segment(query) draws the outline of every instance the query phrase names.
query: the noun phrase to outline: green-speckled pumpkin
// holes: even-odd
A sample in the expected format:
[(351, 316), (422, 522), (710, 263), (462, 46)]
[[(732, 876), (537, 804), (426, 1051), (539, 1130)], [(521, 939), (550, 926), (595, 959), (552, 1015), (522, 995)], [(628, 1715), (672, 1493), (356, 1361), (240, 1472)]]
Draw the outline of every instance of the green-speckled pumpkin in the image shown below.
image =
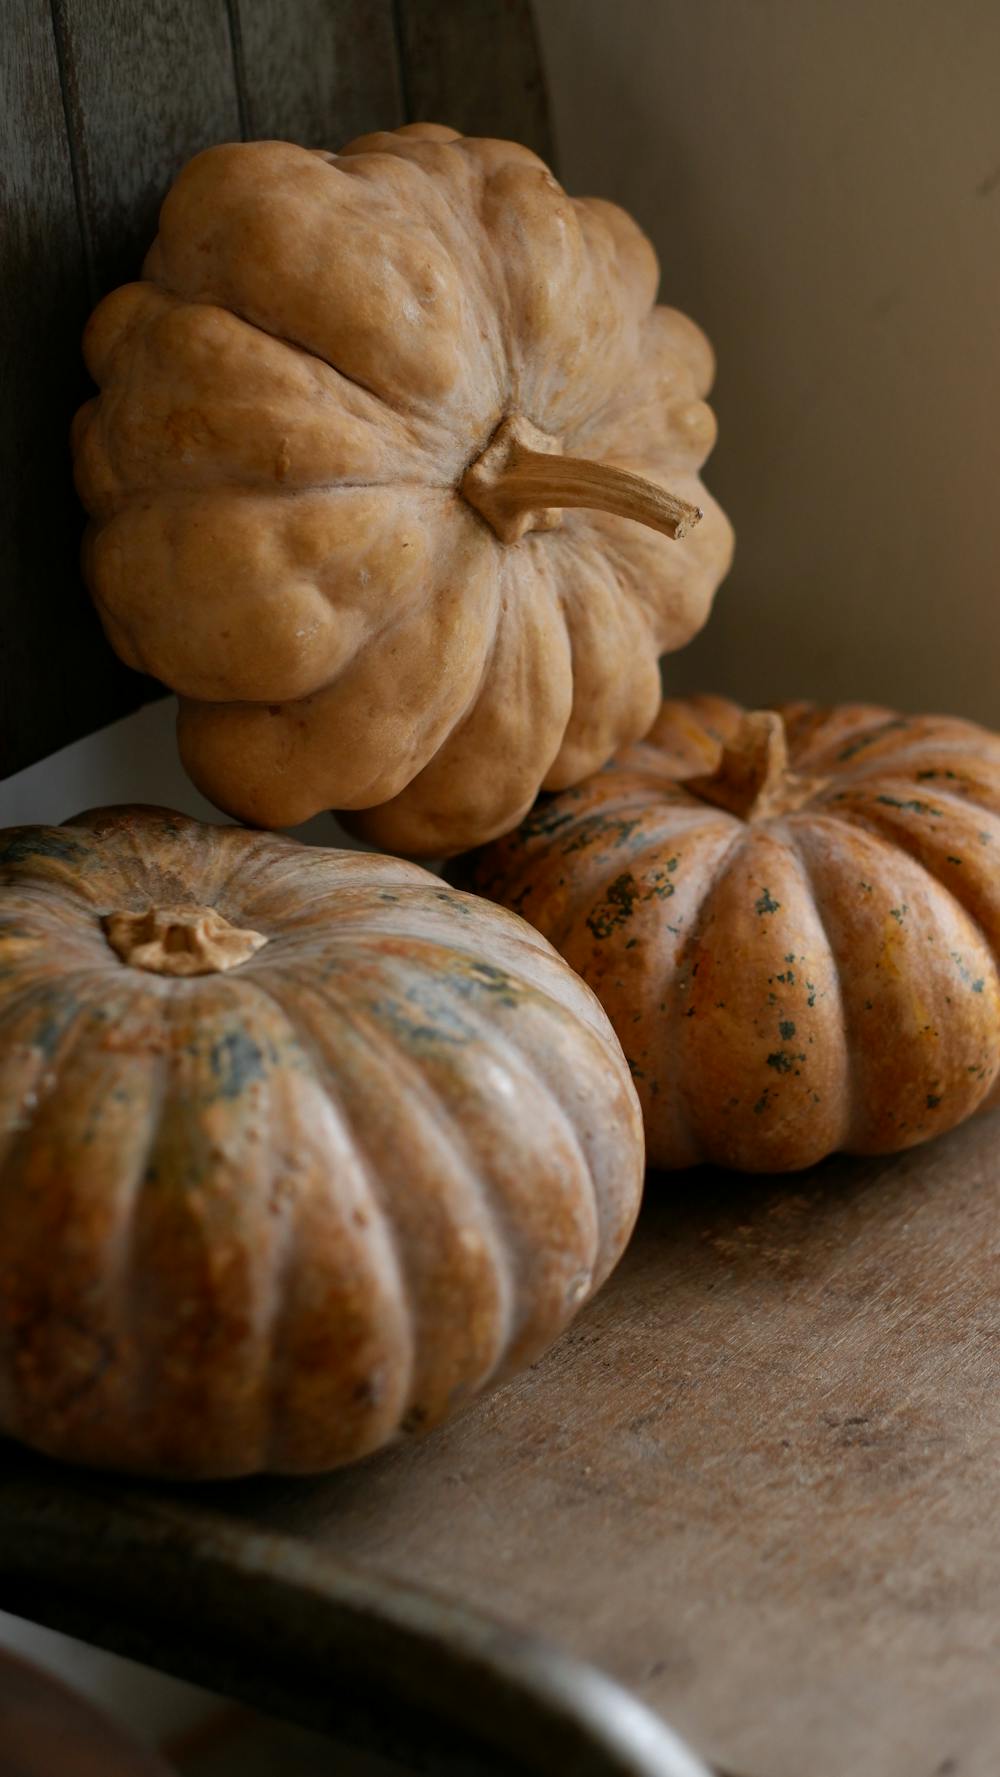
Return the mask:
[(643, 1161), (640, 1112), (621, 1051), (594, 996), (520, 919), (450, 888), (417, 866), (368, 854), (323, 850), (237, 828), (208, 827), (162, 810), (110, 809), (57, 828), (27, 827), (0, 833), (0, 1429), (61, 1458), (179, 1477), (322, 1470), (372, 1451), (400, 1432), (425, 1426), (539, 1353), (606, 1276), (624, 1246), (638, 1206)]
[(756, 1171), (803, 1168), (837, 1148), (871, 1154), (903, 1149), (949, 1128), (996, 1099), (1000, 1060), (1000, 737), (964, 720), (901, 716), (866, 704), (824, 709), (801, 703), (749, 714), (720, 697), (665, 702), (651, 734), (577, 789), (541, 800), (518, 832), (481, 852), (469, 876), (474, 886), (527, 916), (598, 993), (628, 1056), (643, 1105), (650, 1163), (671, 1168), (706, 1160)]

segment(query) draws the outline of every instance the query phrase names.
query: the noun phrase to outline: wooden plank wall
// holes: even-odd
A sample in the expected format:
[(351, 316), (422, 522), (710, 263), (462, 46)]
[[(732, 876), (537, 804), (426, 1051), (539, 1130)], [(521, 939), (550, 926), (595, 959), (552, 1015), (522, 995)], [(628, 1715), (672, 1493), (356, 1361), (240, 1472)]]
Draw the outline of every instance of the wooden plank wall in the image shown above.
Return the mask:
[(273, 136), (333, 147), (361, 132), (428, 116), (474, 133), (514, 135), (551, 159), (547, 113), (530, 0), (5, 0), (3, 54), (0, 58), (0, 750), (1, 778), (158, 695), (158, 686), (118, 666), (88, 603), (77, 566), (82, 519), (71, 483), (67, 438), (71, 415), (89, 391), (78, 348), (89, 309), (104, 292), (135, 275), (155, 231), (158, 203), (185, 159), (214, 141)]

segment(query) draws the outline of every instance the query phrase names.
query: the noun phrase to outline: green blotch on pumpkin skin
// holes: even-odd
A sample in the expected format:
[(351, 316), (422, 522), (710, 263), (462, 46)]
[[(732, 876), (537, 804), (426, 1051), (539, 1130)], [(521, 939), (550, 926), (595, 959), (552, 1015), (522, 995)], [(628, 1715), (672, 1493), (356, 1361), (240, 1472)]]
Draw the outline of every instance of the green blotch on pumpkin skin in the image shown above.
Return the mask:
[(897, 718), (881, 724), (844, 748), (837, 756), (839, 762), (846, 762), (890, 732), (905, 729), (910, 725), (906, 718)]
[(943, 818), (943, 811), (935, 808), (918, 798), (904, 799), (896, 798), (886, 794), (879, 794), (875, 799), (877, 803), (901, 810), (914, 812), (934, 818)]
[(604, 903), (587, 917), (586, 926), (599, 941), (606, 939), (617, 929), (624, 925), (632, 915), (638, 892), (638, 885), (634, 876), (629, 872), (624, 872), (606, 890)]
[(776, 1071), (783, 1074), (790, 1072), (793, 1066), (793, 1058), (788, 1052), (784, 1050), (770, 1053), (766, 1059), (767, 1065)]
[(265, 1054), (258, 1044), (242, 1030), (237, 1029), (228, 1032), (213, 1044), (209, 1052), (209, 1064), (218, 1084), (218, 1096), (228, 1099), (238, 1098), (249, 1085), (263, 1078), (267, 1071)]
[(9, 838), (0, 844), (0, 865), (12, 865), (26, 862), (33, 858), (43, 858), (61, 862), (76, 862), (87, 857), (86, 848), (62, 831), (30, 828), (14, 829)]
[(929, 1092), (926, 1096), (926, 1105), (928, 1109), (936, 1109), (941, 1103), (941, 1096)]
[(772, 896), (768, 887), (765, 887), (760, 895), (754, 903), (756, 913), (760, 916), (774, 913), (780, 909), (781, 903)]
[(513, 978), (503, 969), (483, 961), (458, 962), (448, 974), (450, 983), (465, 999), (478, 992), (489, 994), (493, 1002), (511, 1008), (516, 1008), (524, 999), (524, 992)]
[(557, 802), (545, 799), (538, 802), (523, 822), (520, 831), (520, 837), (525, 840), (550, 835), (572, 822), (575, 817), (573, 813), (562, 809)]
[(779, 1034), (784, 1041), (788, 1041), (795, 1035), (796, 1031), (795, 1023), (789, 1020), (784, 1020), (779, 1023)]

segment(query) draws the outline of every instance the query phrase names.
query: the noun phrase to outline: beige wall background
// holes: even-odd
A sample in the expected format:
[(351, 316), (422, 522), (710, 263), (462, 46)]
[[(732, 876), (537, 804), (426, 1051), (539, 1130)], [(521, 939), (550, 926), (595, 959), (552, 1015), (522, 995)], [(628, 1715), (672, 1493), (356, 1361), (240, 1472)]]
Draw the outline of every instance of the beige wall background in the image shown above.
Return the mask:
[(706, 475), (736, 523), (738, 554), (707, 631), (668, 665), (668, 684), (676, 689), (716, 688), (755, 702), (796, 695), (866, 699), (956, 711), (1000, 724), (1000, 4), (986, 0), (535, 0), (552, 96), (562, 176), (570, 191), (611, 196), (634, 212), (657, 246), (663, 267), (662, 297), (699, 319), (716, 345), (720, 440)]

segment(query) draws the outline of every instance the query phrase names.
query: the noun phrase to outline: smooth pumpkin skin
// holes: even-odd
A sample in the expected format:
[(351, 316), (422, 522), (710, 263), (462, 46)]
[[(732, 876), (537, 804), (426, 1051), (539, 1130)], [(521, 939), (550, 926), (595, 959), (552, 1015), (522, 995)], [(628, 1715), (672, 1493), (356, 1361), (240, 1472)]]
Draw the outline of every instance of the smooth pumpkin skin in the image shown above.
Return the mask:
[[(643, 1165), (641, 1116), (622, 1053), (595, 998), (527, 924), (398, 859), (306, 847), (271, 835), (203, 825), (164, 810), (109, 809), (56, 828), (24, 827), (0, 833), (0, 1428), (46, 1452), (79, 1462), (184, 1478), (326, 1470), (427, 1425), (536, 1357), (606, 1276), (623, 1248), (639, 1206)], [(176, 979), (124, 963), (104, 936), (103, 917), (165, 905), (205, 907), (268, 940), (245, 962), (222, 972)]]
[[(684, 315), (654, 304), (659, 273), (652, 247), (626, 213), (598, 199), (570, 200), (538, 157), (513, 142), (461, 137), (438, 125), (416, 125), (355, 140), (336, 156), (277, 142), (223, 145), (196, 156), (169, 191), (142, 280), (103, 300), (85, 331), (85, 357), (101, 393), (78, 413), (73, 432), (77, 485), (91, 516), (84, 569), (111, 643), (130, 666), (157, 675), (181, 695), (179, 742), (188, 772), (218, 806), (259, 827), (293, 826), (327, 806), (354, 812), (354, 824), (376, 845), (416, 855), (446, 855), (511, 828), (539, 791), (574, 783), (651, 725), (660, 697), (657, 659), (700, 629), (731, 556), (731, 528), (697, 476), (716, 434), (705, 399), (715, 368), (708, 341)], [(548, 512), (520, 541), (505, 544), (459, 489), (465, 475), (509, 416), (522, 417), (565, 453), (636, 471), (703, 509), (698, 527), (680, 541), (603, 511)]]
[(932, 716), (903, 717), (874, 706), (781, 706), (792, 772), (807, 781), (800, 805), (746, 820), (691, 791), (692, 780), (710, 781), (743, 730), (745, 712), (727, 699), (707, 696), (665, 702), (647, 742), (629, 748), (584, 785), (540, 802), (520, 830), (472, 859), (463, 879), (532, 921), (598, 994), (624, 1046), (642, 1102), (650, 1164), (671, 1169), (704, 1161), (755, 1171), (804, 1168), (832, 1152), (887, 1153), (927, 1140), (997, 1100), (1000, 1066), (1000, 737), (964, 720)]

